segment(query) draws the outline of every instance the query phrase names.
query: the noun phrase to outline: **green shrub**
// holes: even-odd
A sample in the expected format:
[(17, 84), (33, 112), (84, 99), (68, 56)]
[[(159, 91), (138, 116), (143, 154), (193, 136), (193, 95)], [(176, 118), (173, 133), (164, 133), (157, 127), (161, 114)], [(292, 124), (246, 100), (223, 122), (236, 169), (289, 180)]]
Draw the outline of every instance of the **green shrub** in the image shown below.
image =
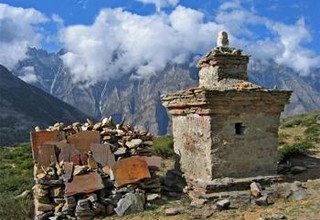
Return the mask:
[(163, 136), (161, 137), (157, 137), (154, 139), (154, 143), (152, 147), (153, 152), (157, 155), (164, 157), (169, 157), (174, 155), (173, 144), (173, 138), (170, 136)]
[(295, 155), (305, 155), (310, 153), (310, 151), (313, 147), (312, 143), (305, 141), (304, 141), (290, 145), (285, 145), (281, 146), (278, 150), (278, 154), (281, 161), (282, 160), (290, 156)]
[(287, 128), (296, 126), (300, 125), (303, 121), (303, 120), (299, 118), (297, 119), (286, 119), (282, 122), (281, 127), (283, 128)]
[(304, 132), (307, 137), (306, 138), (310, 141), (320, 142), (320, 124), (315, 124), (311, 126), (306, 129), (305, 132)]

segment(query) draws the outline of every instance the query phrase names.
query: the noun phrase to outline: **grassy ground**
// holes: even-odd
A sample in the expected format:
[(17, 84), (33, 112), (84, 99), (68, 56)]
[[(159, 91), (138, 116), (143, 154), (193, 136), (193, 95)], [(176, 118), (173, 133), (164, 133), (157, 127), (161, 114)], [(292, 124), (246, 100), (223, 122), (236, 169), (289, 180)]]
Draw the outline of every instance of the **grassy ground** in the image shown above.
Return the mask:
[(0, 148), (0, 219), (32, 219), (32, 200), (30, 195), (25, 198), (21, 199), (22, 198), (16, 199), (15, 197), (26, 190), (30, 190), (33, 185), (33, 176), (32, 178), (33, 166), (30, 144), (21, 144), (23, 145), (9, 147), (5, 148)]
[(297, 153), (304, 154), (318, 154), (320, 147), (320, 111), (318, 111), (307, 115), (303, 115), (286, 118), (282, 120), (279, 132), (279, 151), (278, 149), (280, 159), (293, 155)]
[[(31, 152), (31, 148), (29, 144), (24, 144), (5, 148), (0, 148), (0, 220), (7, 220), (32, 219), (32, 202), (31, 195), (21, 200), (14, 197), (26, 190), (31, 190), (33, 183), (32, 173), (33, 167)], [(313, 114), (292, 117), (282, 120), (279, 135), (279, 158), (286, 158), (294, 156), (299, 153), (311, 155), (313, 159), (320, 159), (320, 112), (311, 113)], [(274, 205), (263, 208), (255, 206), (251, 206), (240, 210), (231, 210), (215, 213), (210, 219), (245, 219), (247, 220), (256, 219), (260, 216), (270, 216), (272, 213), (279, 212), (285, 215), (290, 219), (320, 219), (320, 179), (314, 178), (314, 180), (304, 183), (307, 185), (310, 196), (305, 200), (301, 202), (282, 200), (277, 201)], [(153, 205), (143, 212), (138, 214), (126, 216), (122, 218), (114, 216), (110, 219), (190, 219), (190, 213), (186, 213), (178, 216), (168, 217), (163, 214), (165, 209), (169, 207), (186, 205), (190, 201), (186, 198), (180, 201), (167, 200), (163, 204)], [(154, 142), (154, 153), (164, 157), (162, 173), (172, 168), (174, 163), (172, 158), (173, 152), (173, 144), (171, 136), (156, 138)]]

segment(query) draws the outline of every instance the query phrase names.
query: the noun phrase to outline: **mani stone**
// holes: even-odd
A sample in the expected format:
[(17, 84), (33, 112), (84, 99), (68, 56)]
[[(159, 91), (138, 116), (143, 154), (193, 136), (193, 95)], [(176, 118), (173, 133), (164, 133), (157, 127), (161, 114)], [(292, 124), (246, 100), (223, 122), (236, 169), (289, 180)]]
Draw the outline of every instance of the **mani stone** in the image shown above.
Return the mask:
[(78, 194), (85, 193), (85, 194), (94, 192), (100, 190), (105, 187), (104, 186), (102, 180), (100, 176), (97, 172), (92, 172), (87, 174), (74, 176), (71, 182), (68, 182), (64, 185), (66, 186), (65, 191), (65, 196), (70, 196)]
[(137, 182), (137, 181), (151, 177), (149, 171), (147, 163), (143, 158), (144, 157), (137, 156), (133, 156), (128, 158), (127, 158), (117, 161), (114, 166), (113, 171), (115, 179), (116, 185), (118, 187), (128, 184)]
[(109, 144), (92, 144), (90, 145), (93, 156), (93, 157), (97, 163), (98, 162), (103, 168), (106, 164), (107, 165), (112, 168), (115, 162), (115, 157), (111, 150), (111, 148)]
[(38, 152), (41, 145), (42, 144), (48, 141), (56, 141), (60, 139), (60, 132), (58, 131), (39, 131), (37, 132), (31, 132), (30, 135), (31, 136), (32, 150), (33, 158), (36, 162), (38, 158)]
[(38, 155), (38, 159), (37, 162), (40, 167), (42, 167), (41, 166), (45, 168), (49, 167), (50, 164), (54, 162), (55, 163), (57, 162), (56, 149), (55, 145), (47, 144), (42, 144), (39, 149)]
[(90, 144), (96, 143), (100, 143), (100, 133), (97, 131), (83, 131), (75, 134), (71, 135), (67, 137), (68, 143), (73, 144), (79, 151), (83, 153), (88, 153), (86, 152), (90, 151)]
[(180, 164), (181, 170), (187, 179), (210, 181), (214, 179), (227, 177), (236, 178), (242, 178), (258, 176), (277, 175), (277, 161), (278, 129), (280, 121), (280, 115), (291, 95), (291, 91), (269, 90), (248, 81), (247, 67), (249, 56), (243, 55), (241, 51), (227, 46), (227, 43), (222, 43), (222, 47), (214, 48), (199, 60), (197, 67), (199, 68), (199, 87), (192, 88), (161, 96), (162, 102), (172, 116), (172, 130), (174, 142), (174, 151), (180, 158)]

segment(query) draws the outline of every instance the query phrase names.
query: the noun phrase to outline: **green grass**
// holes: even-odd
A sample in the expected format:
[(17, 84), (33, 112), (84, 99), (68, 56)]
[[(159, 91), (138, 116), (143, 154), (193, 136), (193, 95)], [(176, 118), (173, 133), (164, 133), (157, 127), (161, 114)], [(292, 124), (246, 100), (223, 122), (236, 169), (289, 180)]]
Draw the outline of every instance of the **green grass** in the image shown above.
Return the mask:
[(320, 111), (318, 111), (305, 115), (300, 115), (283, 119), (281, 123), (279, 134), (279, 143), (280, 145), (278, 151), (279, 156), (280, 160), (288, 157), (292, 155), (302, 154), (305, 155), (312, 153), (312, 149), (319, 149), (320, 145)]
[(163, 136), (161, 137), (156, 137), (154, 140), (154, 144), (152, 147), (153, 153), (159, 156), (165, 157), (169, 157), (174, 155), (173, 144), (173, 140), (172, 136)]
[(21, 145), (13, 146), (4, 148), (0, 148), (0, 219), (4, 219), (8, 220), (12, 219), (32, 219), (32, 201), (31, 196), (21, 199), (22, 198), (17, 199), (14, 197), (26, 190), (31, 190), (34, 183), (33, 180), (33, 164), (30, 144), (23, 144)]
[(282, 160), (294, 155), (306, 155), (311, 153), (311, 151), (309, 151), (315, 147), (312, 144), (312, 143), (306, 141), (302, 141), (291, 145), (284, 145), (279, 147), (278, 151), (279, 159)]

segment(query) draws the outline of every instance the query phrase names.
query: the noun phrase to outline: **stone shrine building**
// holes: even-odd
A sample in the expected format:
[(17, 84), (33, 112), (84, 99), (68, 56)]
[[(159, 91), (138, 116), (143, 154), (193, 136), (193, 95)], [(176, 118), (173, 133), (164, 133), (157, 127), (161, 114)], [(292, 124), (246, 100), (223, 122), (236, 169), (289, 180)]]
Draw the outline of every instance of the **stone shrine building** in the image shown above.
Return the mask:
[(278, 131), (280, 115), (291, 95), (291, 91), (269, 90), (248, 81), (247, 66), (250, 56), (242, 54), (241, 50), (229, 46), (227, 32), (220, 32), (217, 41), (217, 46), (200, 59), (197, 66), (200, 70), (199, 75), (199, 87), (193, 88), (162, 96), (163, 105), (168, 108), (172, 118), (172, 122), (175, 153), (179, 155), (181, 170), (188, 179), (208, 181), (223, 177), (240, 178), (273, 175), (277, 174), (277, 161)]

